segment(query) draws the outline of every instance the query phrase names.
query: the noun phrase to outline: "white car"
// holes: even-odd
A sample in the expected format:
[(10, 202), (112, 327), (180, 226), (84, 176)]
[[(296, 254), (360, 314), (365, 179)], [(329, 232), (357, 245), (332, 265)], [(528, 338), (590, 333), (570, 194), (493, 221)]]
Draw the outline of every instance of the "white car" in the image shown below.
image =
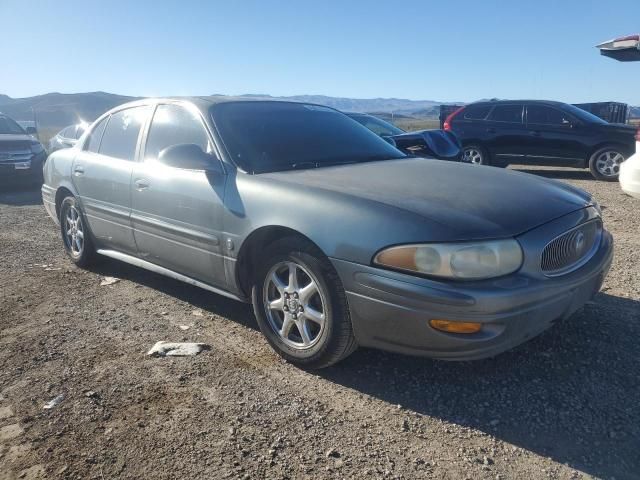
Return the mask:
[(622, 189), (627, 194), (640, 199), (640, 129), (636, 135), (636, 153), (629, 158), (620, 165), (619, 181)]

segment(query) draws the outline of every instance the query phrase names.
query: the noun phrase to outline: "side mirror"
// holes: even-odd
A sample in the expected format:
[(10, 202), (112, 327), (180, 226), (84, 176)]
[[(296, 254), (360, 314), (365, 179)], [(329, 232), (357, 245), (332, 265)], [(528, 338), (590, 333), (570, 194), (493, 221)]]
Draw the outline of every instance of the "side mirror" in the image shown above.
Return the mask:
[(162, 150), (159, 154), (158, 161), (166, 165), (177, 168), (193, 170), (200, 170), (218, 172), (222, 171), (218, 159), (214, 156), (203, 151), (201, 147), (195, 144), (176, 144)]
[(37, 135), (37, 131), (35, 127), (31, 126), (29, 126), (25, 128), (27, 134), (32, 135)]

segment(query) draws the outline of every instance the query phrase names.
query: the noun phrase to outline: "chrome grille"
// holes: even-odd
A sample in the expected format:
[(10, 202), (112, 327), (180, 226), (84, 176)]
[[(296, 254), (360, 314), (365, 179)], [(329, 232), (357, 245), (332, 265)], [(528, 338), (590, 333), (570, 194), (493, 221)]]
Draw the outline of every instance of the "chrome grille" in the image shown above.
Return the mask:
[(30, 143), (23, 141), (0, 141), (0, 152), (21, 152), (30, 151)]
[(577, 269), (589, 260), (593, 255), (599, 246), (602, 230), (602, 225), (600, 220), (593, 220), (580, 225), (564, 233), (547, 244), (542, 253), (541, 266), (542, 271), (548, 276), (557, 276), (566, 274)]

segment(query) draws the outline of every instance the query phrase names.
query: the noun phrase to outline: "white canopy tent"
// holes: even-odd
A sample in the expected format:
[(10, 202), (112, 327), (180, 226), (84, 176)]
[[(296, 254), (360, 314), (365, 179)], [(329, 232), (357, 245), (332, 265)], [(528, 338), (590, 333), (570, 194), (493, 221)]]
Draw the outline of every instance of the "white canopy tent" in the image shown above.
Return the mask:
[(596, 46), (602, 55), (612, 58), (616, 60), (625, 62), (632, 61), (640, 61), (640, 35), (636, 34), (617, 38), (600, 44)]

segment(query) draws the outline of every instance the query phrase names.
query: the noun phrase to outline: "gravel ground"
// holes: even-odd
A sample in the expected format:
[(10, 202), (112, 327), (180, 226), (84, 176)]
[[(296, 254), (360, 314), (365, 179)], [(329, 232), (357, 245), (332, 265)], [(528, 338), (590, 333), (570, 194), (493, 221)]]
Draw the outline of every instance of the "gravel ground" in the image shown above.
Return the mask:
[[(105, 261), (90, 271), (79, 270), (65, 258), (56, 228), (47, 217), (37, 192), (0, 192), (0, 479), (23, 478), (156, 478), (503, 478), (640, 478), (640, 202), (622, 194), (616, 183), (596, 182), (584, 171), (537, 169), (533, 172), (571, 183), (594, 193), (604, 208), (605, 221), (616, 240), (616, 260), (600, 295), (571, 318), (517, 349), (485, 361), (449, 363), (361, 349), (338, 366), (319, 372), (305, 372), (282, 361), (271, 352), (258, 330), (250, 307), (172, 280), (113, 261)], [(151, 358), (144, 354), (157, 340), (205, 342), (213, 347), (195, 358)], [(122, 279), (113, 285), (99, 286), (104, 275)], [(53, 409), (43, 409), (44, 404), (61, 395), (65, 396)]]

